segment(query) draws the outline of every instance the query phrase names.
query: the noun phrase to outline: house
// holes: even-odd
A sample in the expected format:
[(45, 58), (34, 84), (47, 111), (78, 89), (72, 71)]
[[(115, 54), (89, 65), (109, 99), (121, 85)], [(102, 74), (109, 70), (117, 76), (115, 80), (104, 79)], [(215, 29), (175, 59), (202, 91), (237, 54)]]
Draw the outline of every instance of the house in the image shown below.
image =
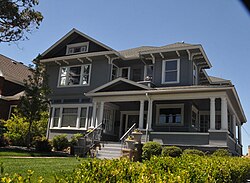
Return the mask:
[(31, 70), (30, 72), (29, 67), (25, 66), (23, 63), (15, 61), (5, 56), (0, 54), (0, 119), (6, 120), (10, 117), (11, 113), (18, 103), (20, 98), (24, 93), (24, 81), (26, 78), (27, 80), (29, 75), (31, 75)]
[(160, 47), (146, 46), (120, 51), (115, 50), (75, 29), (73, 29), (42, 54), (41, 62), (45, 64), (49, 79), (49, 85), (53, 92), (50, 96), (51, 104), (51, 115), (49, 127), (49, 138), (59, 134), (68, 134), (69, 138), (74, 133), (84, 133), (90, 127), (95, 127), (103, 121), (105, 125), (103, 140), (117, 141), (134, 123), (146, 134), (145, 140), (158, 141), (165, 145), (175, 145), (183, 147), (195, 147), (204, 150), (213, 150), (217, 148), (228, 148), (233, 154), (242, 155), (241, 126), (247, 121), (235, 88), (231, 81), (216, 77), (208, 76), (206, 69), (210, 69), (212, 66), (202, 46), (198, 44), (176, 43)]

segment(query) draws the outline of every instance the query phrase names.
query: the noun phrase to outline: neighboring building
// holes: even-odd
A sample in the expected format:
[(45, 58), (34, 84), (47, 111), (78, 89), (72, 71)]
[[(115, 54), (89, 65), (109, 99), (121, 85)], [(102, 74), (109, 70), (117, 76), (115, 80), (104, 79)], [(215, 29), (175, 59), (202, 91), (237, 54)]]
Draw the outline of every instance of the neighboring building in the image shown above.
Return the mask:
[(0, 54), (0, 119), (2, 119), (7, 120), (10, 116), (11, 113), (18, 103), (21, 96), (23, 95), (24, 91), (24, 79), (28, 79), (28, 76), (32, 74), (28, 67), (23, 64), (23, 63), (15, 61), (7, 57)]
[(96, 126), (105, 121), (104, 140), (118, 140), (129, 128), (135, 122), (138, 128), (147, 133), (149, 140), (158, 141), (165, 145), (176, 145), (186, 147), (195, 147), (205, 150), (213, 150), (217, 148), (227, 148), (234, 154), (242, 155), (241, 126), (247, 121), (234, 85), (229, 80), (208, 76), (205, 69), (210, 69), (211, 65), (201, 45), (197, 44), (176, 43), (160, 47), (146, 46), (120, 51), (115, 50), (74, 29), (42, 54), (41, 62), (45, 64), (49, 78), (49, 85), (53, 92), (50, 96), (51, 102), (51, 115), (49, 131), (49, 139), (58, 134), (66, 134), (70, 136), (75, 133), (84, 132), (90, 127)]

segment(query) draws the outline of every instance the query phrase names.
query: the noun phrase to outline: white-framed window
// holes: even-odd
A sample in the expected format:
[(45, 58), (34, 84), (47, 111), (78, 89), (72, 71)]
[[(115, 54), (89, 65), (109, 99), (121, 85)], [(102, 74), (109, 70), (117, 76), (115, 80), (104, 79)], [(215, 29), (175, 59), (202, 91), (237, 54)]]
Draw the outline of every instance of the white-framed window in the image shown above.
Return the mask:
[(156, 107), (156, 121), (157, 125), (161, 125), (159, 126), (166, 125), (183, 125), (184, 123), (184, 104), (157, 104)]
[(67, 45), (67, 49), (66, 54), (69, 55), (73, 54), (84, 53), (88, 52), (89, 44), (89, 42), (83, 42), (85, 43), (81, 43), (71, 44)]
[(113, 134), (114, 130), (115, 113), (115, 110), (110, 108), (106, 108), (108, 107), (104, 108), (104, 112), (103, 121), (105, 125), (105, 127), (104, 132), (106, 133)]
[(197, 85), (198, 83), (198, 70), (196, 65), (195, 64), (194, 62), (193, 64), (193, 85)]
[(117, 65), (112, 64), (111, 78), (111, 80), (113, 80), (117, 78), (118, 78), (119, 72), (119, 67), (115, 66)]
[(162, 63), (162, 84), (168, 84), (175, 83), (179, 83), (180, 75), (180, 59), (172, 59), (170, 60), (163, 60)]
[(52, 113), (50, 127), (52, 129), (86, 129), (87, 127), (88, 120), (88, 116), (90, 104), (89, 105), (71, 104), (66, 104), (62, 105), (52, 105)]
[(83, 65), (69, 66), (64, 66), (60, 68), (58, 84), (59, 87), (74, 86), (80, 86), (89, 85), (90, 81), (91, 68), (91, 64), (87, 64)]
[(199, 128), (199, 119), (198, 110), (193, 104), (192, 107), (192, 112), (191, 119), (192, 117), (191, 122), (192, 127), (198, 130)]
[(130, 79), (130, 67), (122, 67), (119, 69), (119, 73), (120, 77), (127, 79)]
[(152, 80), (153, 76), (153, 72), (154, 66), (152, 65), (145, 65), (144, 68), (144, 80)]

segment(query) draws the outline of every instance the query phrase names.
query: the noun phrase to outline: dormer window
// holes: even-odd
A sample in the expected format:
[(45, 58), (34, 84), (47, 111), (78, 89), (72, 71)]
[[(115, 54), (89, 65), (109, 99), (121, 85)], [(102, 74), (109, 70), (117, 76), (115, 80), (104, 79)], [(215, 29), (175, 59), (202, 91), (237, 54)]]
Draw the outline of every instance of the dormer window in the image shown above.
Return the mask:
[(162, 84), (166, 84), (179, 83), (180, 73), (180, 59), (173, 59), (169, 60), (163, 60), (162, 65)]
[(67, 50), (66, 54), (69, 55), (73, 54), (84, 53), (88, 52), (89, 42), (85, 42), (83, 43), (79, 43), (67, 45)]
[(198, 71), (197, 67), (193, 62), (193, 85), (197, 85), (198, 81)]

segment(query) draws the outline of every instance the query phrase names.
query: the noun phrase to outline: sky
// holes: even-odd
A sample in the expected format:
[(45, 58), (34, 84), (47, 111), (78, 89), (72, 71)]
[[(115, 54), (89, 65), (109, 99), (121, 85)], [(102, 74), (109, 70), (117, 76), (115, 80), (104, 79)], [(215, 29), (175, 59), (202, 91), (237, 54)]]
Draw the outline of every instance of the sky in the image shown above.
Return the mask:
[(213, 66), (210, 70), (207, 71), (209, 75), (215, 76), (231, 80), (236, 88), (242, 104), (246, 116), (249, 122), (243, 125), (242, 133), (243, 137), (243, 145), (244, 155), (247, 151), (247, 146), (250, 145), (250, 52), (250, 15), (246, 10), (239, 0), (212, 0), (208, 1), (194, 0), (108, 0), (73, 0), (75, 1), (63, 0), (58, 1), (52, 0), (40, 0), (40, 4), (36, 9), (42, 12), (44, 19), (39, 29), (35, 30), (28, 36), (29, 40), (21, 41), (14, 43), (0, 43), (0, 53), (13, 59), (22, 62), (27, 65), (40, 53), (42, 53), (73, 28), (75, 28), (101, 42), (116, 50), (121, 50), (141, 46), (160, 46), (183, 41), (186, 43), (201, 44)]

